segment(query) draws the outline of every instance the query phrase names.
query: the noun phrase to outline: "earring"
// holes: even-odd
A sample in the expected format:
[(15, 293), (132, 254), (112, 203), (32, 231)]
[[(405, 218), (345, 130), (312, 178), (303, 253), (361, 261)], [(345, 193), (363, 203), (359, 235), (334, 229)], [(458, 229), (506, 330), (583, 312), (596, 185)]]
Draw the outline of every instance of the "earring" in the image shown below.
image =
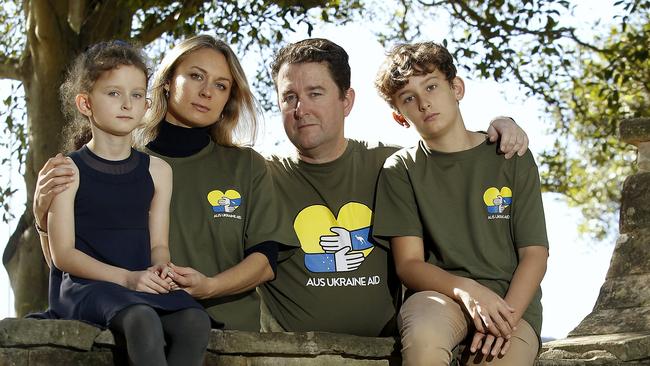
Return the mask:
[(393, 118), (397, 123), (406, 128), (409, 128), (410, 126), (410, 125), (403, 115), (400, 114), (393, 111), (392, 114)]
[(169, 99), (170, 93), (169, 91), (170, 87), (170, 83), (171, 82), (167, 81), (163, 84), (163, 93), (166, 99)]

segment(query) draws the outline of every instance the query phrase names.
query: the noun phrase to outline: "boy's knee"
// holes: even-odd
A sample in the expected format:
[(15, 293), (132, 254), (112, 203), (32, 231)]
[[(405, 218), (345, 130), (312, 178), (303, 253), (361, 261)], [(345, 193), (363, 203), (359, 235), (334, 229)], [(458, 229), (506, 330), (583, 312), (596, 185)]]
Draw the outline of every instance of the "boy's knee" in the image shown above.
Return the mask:
[(465, 337), (467, 330), (467, 324), (462, 311), (454, 301), (447, 297), (435, 292), (428, 291), (416, 293), (408, 299), (401, 310), (398, 322), (400, 327), (400, 332), (402, 340), (402, 356), (404, 365), (447, 365), (451, 362), (453, 350), (460, 341)]

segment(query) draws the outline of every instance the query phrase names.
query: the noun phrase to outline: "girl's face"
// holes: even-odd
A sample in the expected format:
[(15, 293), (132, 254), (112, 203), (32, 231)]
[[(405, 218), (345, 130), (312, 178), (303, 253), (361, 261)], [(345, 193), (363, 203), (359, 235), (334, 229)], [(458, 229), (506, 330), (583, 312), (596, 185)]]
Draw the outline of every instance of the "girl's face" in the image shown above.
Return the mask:
[(81, 94), (77, 96), (77, 106), (82, 113), (90, 118), (94, 137), (96, 129), (115, 136), (124, 136), (129, 134), (140, 125), (148, 105), (146, 98), (147, 81), (145, 73), (140, 69), (131, 65), (121, 65), (113, 69), (102, 73), (93, 86), (89, 94), (85, 95)]
[(221, 53), (212, 49), (206, 48), (188, 53), (177, 66), (169, 84), (164, 87), (169, 92), (168, 107), (165, 119), (175, 125), (186, 127), (205, 127), (213, 124), (220, 119), (225, 105), (228, 101), (233, 83), (233, 79), (225, 56)]

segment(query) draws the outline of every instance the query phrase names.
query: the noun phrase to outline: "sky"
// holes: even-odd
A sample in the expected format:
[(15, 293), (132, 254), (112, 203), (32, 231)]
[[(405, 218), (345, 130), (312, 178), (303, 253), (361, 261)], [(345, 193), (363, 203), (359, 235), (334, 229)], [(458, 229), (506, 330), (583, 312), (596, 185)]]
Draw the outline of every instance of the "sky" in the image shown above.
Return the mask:
[[(568, 207), (558, 194), (544, 193), (543, 197), (550, 250), (547, 273), (542, 283), (544, 315), (542, 336), (546, 338), (562, 338), (571, 330), (591, 311), (605, 277), (614, 245), (614, 238), (609, 238), (602, 242), (593, 242), (581, 238), (576, 229), (581, 214), (578, 209)], [(350, 24), (342, 27), (329, 26), (316, 28), (312, 36), (329, 38), (344, 47), (349, 52), (352, 71), (352, 86), (356, 92), (355, 106), (346, 121), (346, 136), (350, 138), (409, 146), (415, 145), (419, 137), (413, 127), (407, 130), (392, 121), (390, 110), (373, 89), (372, 82), (384, 55), (383, 48), (366, 28), (358, 24)], [(493, 116), (504, 115), (514, 118), (530, 137), (530, 148), (536, 158), (553, 140), (548, 130), (552, 122), (542, 113), (543, 105), (537, 100), (524, 98), (516, 85), (468, 78), (461, 69), (458, 74), (466, 80), (466, 94), (460, 105), (467, 128), (473, 130), (485, 130)], [(289, 153), (293, 149), (283, 132), (280, 115), (266, 114), (263, 129), (255, 148), (265, 155)], [(592, 19), (611, 13), (611, 2), (598, 2), (594, 4), (585, 0), (580, 2), (576, 17), (587, 24)], [(13, 310), (13, 297), (6, 272), (3, 268), (0, 272), (0, 317), (15, 316)], [(12, 203), (16, 215), (21, 214), (24, 203), (24, 183), (15, 170), (16, 164), (9, 168), (13, 173), (12, 180), (19, 191)], [(15, 227), (17, 219), (8, 224), (0, 223), (0, 251), (4, 250), (8, 237)], [(248, 76), (254, 75), (255, 60), (244, 55), (241, 59)], [(0, 99), (8, 92), (4, 84), (0, 82)], [(432, 40), (441, 42), (443, 35), (432, 35)], [(292, 36), (291, 41), (300, 40), (302, 36)], [(2, 175), (8, 174), (7, 167), (2, 167)]]

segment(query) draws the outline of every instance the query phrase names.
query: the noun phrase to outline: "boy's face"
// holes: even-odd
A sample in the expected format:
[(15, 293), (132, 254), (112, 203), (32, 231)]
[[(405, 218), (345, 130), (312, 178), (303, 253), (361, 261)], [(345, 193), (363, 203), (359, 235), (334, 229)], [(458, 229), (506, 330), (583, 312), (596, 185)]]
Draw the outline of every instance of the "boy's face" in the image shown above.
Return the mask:
[(438, 69), (433, 72), (410, 77), (407, 84), (401, 89), (394, 93), (392, 97), (393, 104), (402, 116), (413, 125), (424, 140), (441, 137), (455, 127), (463, 126), (458, 103), (464, 95), (464, 83), (459, 77), (455, 77), (450, 83)]

